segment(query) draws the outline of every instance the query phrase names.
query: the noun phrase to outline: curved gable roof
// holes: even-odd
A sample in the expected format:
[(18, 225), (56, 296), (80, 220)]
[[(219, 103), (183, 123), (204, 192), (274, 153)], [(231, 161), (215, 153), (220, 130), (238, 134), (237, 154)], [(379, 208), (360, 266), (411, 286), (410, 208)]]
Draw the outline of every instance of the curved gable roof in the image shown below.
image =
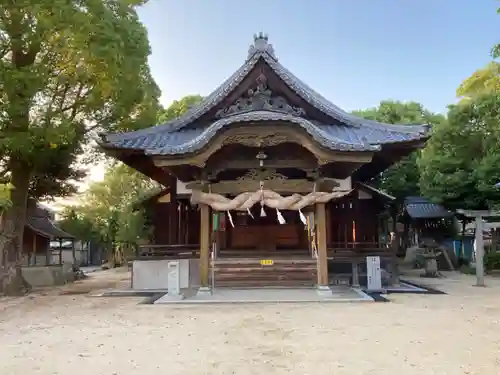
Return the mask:
[[(307, 122), (306, 129), (314, 137), (309, 130), (309, 125), (319, 127), (311, 132), (325, 135), (325, 146), (335, 149), (346, 150), (360, 150), (373, 151), (379, 149), (381, 144), (406, 142), (427, 139), (429, 127), (425, 125), (392, 125), (364, 119), (345, 112), (315, 91), (285, 68), (276, 58), (273, 47), (268, 41), (268, 37), (260, 34), (254, 37), (254, 43), (250, 46), (248, 56), (243, 65), (199, 104), (190, 109), (183, 115), (178, 118), (164, 124), (128, 133), (106, 134), (102, 136), (104, 141), (100, 144), (105, 147), (127, 148), (144, 150), (148, 154), (171, 154), (194, 151), (193, 145), (205, 143), (203, 135), (213, 134), (212, 130), (234, 121), (228, 121), (228, 118), (216, 121), (205, 129), (184, 129), (190, 124), (194, 123), (211, 110), (215, 108), (243, 82), (259, 61), (263, 60), (286, 85), (301, 98), (309, 104), (331, 118), (331, 124), (318, 124), (296, 117), (291, 121), (297, 124)], [(355, 145), (337, 148), (338, 144)]]

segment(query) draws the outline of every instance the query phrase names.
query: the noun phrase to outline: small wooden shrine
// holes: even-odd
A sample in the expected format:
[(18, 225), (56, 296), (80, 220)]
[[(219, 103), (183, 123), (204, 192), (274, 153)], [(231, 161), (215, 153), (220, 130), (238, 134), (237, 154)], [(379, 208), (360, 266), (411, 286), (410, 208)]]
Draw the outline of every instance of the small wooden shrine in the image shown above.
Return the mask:
[[(23, 249), (21, 263), (24, 266), (46, 266), (54, 264), (53, 255), (50, 246), (50, 241), (57, 241), (60, 243), (63, 241), (74, 241), (74, 236), (63, 231), (54, 224), (54, 218), (48, 210), (41, 207), (38, 203), (29, 198), (27, 206), (27, 214), (26, 223), (23, 234)], [(3, 217), (0, 214), (0, 230), (4, 224)], [(61, 263), (61, 256), (60, 252), (57, 262)]]
[(358, 265), (369, 255), (378, 255), (393, 260), (396, 254), (381, 241), (379, 216), (392, 198), (364, 183), (424, 144), (428, 136), (428, 127), (419, 125), (389, 125), (356, 117), (338, 108), (297, 78), (280, 63), (266, 35), (256, 35), (243, 65), (218, 88), (184, 115), (165, 124), (129, 133), (102, 135), (101, 147), (110, 155), (163, 184), (167, 188), (155, 201), (155, 235), (156, 246), (175, 256), (199, 257), (201, 290), (209, 290), (211, 274), (221, 286), (277, 286), (316, 285), (319, 290), (327, 291), (332, 277), (328, 270), (328, 261), (352, 264), (352, 283), (357, 284)]

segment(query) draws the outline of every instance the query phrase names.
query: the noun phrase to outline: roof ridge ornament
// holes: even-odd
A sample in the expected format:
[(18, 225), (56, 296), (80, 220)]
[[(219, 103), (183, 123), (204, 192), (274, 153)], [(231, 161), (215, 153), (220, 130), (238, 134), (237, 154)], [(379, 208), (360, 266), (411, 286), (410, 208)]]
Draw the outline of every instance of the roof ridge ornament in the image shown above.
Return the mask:
[(254, 89), (250, 88), (245, 95), (240, 97), (232, 104), (217, 111), (216, 113), (216, 117), (221, 118), (243, 113), (254, 111), (264, 110), (294, 115), (295, 116), (304, 116), (306, 112), (303, 108), (290, 105), (284, 97), (280, 96), (273, 96), (272, 90), (268, 87), (267, 78), (262, 71), (256, 79), (256, 86)]
[(268, 35), (263, 33), (264, 32), (259, 32), (259, 34), (254, 34), (254, 42), (249, 47), (247, 61), (251, 59), (256, 53), (266, 53), (270, 56), (275, 60), (278, 61), (278, 60), (275, 54), (273, 46), (268, 41)]

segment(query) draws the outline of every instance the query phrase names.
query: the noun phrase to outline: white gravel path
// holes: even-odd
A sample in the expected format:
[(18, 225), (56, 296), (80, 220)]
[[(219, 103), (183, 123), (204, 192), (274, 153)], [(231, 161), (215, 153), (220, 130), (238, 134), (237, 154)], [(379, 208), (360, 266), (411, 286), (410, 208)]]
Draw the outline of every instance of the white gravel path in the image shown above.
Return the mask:
[(391, 295), (392, 303), (313, 304), (281, 304), (192, 306), (137, 305), (140, 299), (128, 297), (108, 298), (64, 294), (72, 291), (81, 292), (125, 284), (127, 275), (123, 272), (112, 270), (95, 273), (85, 282), (18, 299), (0, 298), (0, 375), (31, 374), (97, 375), (162, 374), (174, 375), (229, 374), (336, 374), (384, 374), (427, 375), (498, 374), (500, 366), (500, 280), (487, 278), (489, 288), (475, 288), (473, 277), (454, 274), (443, 280), (433, 280), (433, 284), (451, 294), (447, 295)]

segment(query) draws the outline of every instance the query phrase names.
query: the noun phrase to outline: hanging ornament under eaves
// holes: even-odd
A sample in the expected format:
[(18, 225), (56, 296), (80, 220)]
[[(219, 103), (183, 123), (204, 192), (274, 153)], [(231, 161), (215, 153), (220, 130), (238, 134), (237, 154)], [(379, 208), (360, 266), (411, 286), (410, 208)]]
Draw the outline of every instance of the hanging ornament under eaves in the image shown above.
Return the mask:
[(303, 225), (307, 226), (307, 220), (301, 209), (298, 210), (300, 219), (303, 224)]
[(232, 216), (229, 210), (227, 212), (230, 223), (233, 228), (235, 227)]
[(276, 211), (277, 217), (279, 224), (286, 224), (286, 222), (283, 216), (279, 210), (277, 208)]

